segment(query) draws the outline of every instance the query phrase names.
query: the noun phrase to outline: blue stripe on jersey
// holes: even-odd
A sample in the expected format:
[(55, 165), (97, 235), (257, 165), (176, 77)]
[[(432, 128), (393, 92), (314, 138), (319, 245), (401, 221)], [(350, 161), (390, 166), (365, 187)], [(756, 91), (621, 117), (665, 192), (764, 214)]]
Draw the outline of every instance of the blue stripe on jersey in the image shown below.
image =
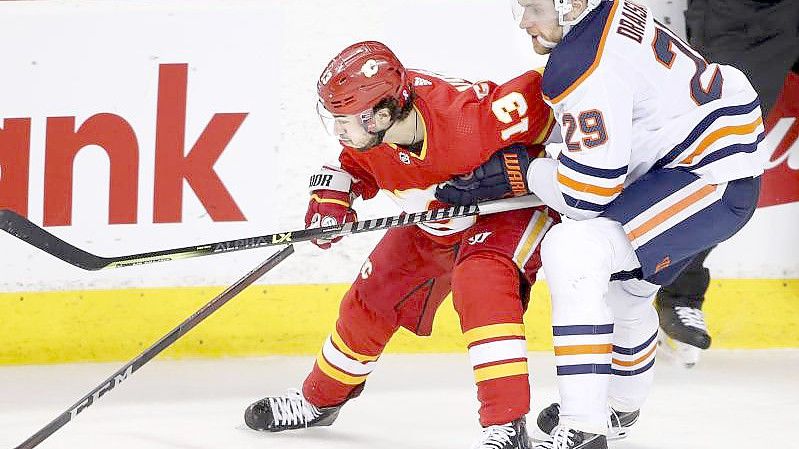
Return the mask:
[(629, 355), (634, 355), (639, 352), (643, 351), (645, 349), (654, 341), (658, 334), (656, 331), (646, 342), (640, 345), (633, 348), (627, 348), (619, 346), (613, 345), (613, 352), (618, 354)]
[[(560, 95), (572, 85), (589, 69), (596, 59), (600, 57), (597, 53), (606, 23), (614, 2), (610, 1), (602, 1), (599, 6), (592, 11), (569, 31), (563, 39), (552, 51), (545, 69), (542, 81), (542, 90), (544, 95), (551, 99)], [(557, 59), (558, 63), (552, 63)]]
[(607, 179), (614, 179), (627, 174), (628, 166), (621, 167), (616, 169), (605, 169), (592, 167), (579, 163), (568, 157), (562, 152), (558, 157), (558, 161), (568, 168), (588, 176)]
[(758, 148), (759, 143), (765, 138), (765, 132), (761, 132), (757, 137), (755, 142), (747, 144), (735, 144), (714, 151), (703, 158), (696, 164), (694, 164), (689, 168), (694, 169), (699, 168), (736, 153), (754, 153)]
[(672, 162), (682, 153), (698, 139), (700, 135), (706, 131), (717, 119), (723, 116), (745, 115), (749, 113), (761, 104), (757, 99), (750, 103), (745, 105), (730, 106), (717, 109), (708, 115), (695, 127), (684, 141), (676, 146), (655, 164), (653, 168), (661, 168)]
[(591, 202), (585, 200), (577, 199), (569, 195), (562, 193), (566, 204), (571, 207), (578, 209), (591, 211), (596, 212), (603, 212), (607, 207), (607, 205), (602, 205)]
[(613, 324), (607, 324), (603, 325), (581, 325), (559, 326), (553, 326), (553, 336), (589, 335), (605, 334), (609, 334), (613, 333)]
[(654, 364), (656, 359), (653, 358), (648, 364), (640, 368), (631, 371), (618, 369), (612, 369), (612, 374), (620, 376), (631, 376), (640, 374), (649, 370)]
[(557, 366), (557, 375), (565, 375), (588, 374), (612, 374), (611, 364), (579, 364), (577, 365), (573, 365)]

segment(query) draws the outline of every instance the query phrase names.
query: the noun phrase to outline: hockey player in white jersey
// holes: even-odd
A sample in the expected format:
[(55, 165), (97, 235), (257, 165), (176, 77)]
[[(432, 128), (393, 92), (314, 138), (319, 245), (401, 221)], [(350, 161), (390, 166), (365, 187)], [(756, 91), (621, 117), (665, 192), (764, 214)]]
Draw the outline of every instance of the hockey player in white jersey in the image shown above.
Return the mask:
[[(744, 74), (732, 67), (710, 63), (653, 18), (649, 8), (624, 0), (514, 0), (520, 27), (529, 33), (536, 53), (550, 54), (543, 78), (543, 92), (562, 130), (564, 148), (558, 157), (528, 160), (527, 189), (570, 219), (554, 226), (545, 238), (542, 249), (543, 264), (552, 296), (552, 324), (561, 403), (548, 407), (539, 415), (538, 426), (552, 437), (546, 444), (559, 449), (605, 449), (608, 438), (621, 437), (636, 419), (652, 382), (658, 320), (652, 301), (659, 285), (669, 284), (697, 253), (731, 237), (749, 220), (756, 207), (761, 175), (768, 153), (758, 145), (764, 134), (758, 98)], [(485, 177), (486, 166), (439, 189), (438, 199), (461, 205), (496, 197), (497, 176)], [(506, 195), (511, 195), (510, 178), (506, 176)]]

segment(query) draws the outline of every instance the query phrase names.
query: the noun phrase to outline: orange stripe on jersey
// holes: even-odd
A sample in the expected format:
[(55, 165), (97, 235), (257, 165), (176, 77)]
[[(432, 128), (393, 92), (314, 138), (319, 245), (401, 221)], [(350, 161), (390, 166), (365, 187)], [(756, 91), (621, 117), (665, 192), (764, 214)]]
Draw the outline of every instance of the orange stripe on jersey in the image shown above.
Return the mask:
[(690, 164), (696, 156), (701, 154), (711, 145), (720, 139), (727, 136), (734, 135), (744, 135), (752, 133), (756, 128), (762, 124), (762, 117), (758, 117), (755, 121), (745, 125), (723, 127), (713, 132), (704, 138), (694, 151), (690, 155), (680, 162), (680, 164)]
[(692, 194), (661, 212), (638, 227), (627, 234), (628, 240), (634, 240), (638, 238), (688, 207), (706, 197), (712, 193), (717, 189), (717, 185), (706, 185)]
[(611, 197), (621, 192), (623, 188), (623, 184), (619, 184), (613, 187), (604, 187), (592, 185), (574, 180), (562, 174), (558, 173), (557, 178), (560, 183), (574, 190), (582, 192), (586, 192), (605, 197)]
[(600, 345), (582, 345), (560, 346), (555, 346), (554, 351), (556, 356), (576, 355), (593, 354), (608, 354), (612, 352), (613, 344), (602, 344)]
[(559, 95), (556, 97), (551, 99), (547, 98), (550, 102), (554, 104), (561, 101), (574, 90), (586, 79), (589, 77), (599, 64), (604, 48), (605, 42), (611, 28), (611, 24), (614, 20), (616, 11), (621, 1), (617, 0), (614, 3), (606, 21), (594, 61), (591, 65), (581, 76)]
[(634, 366), (642, 362), (654, 353), (657, 348), (656, 343), (646, 354), (632, 361), (625, 361), (619, 360), (615, 358), (612, 359), (612, 363), (619, 366), (630, 367)]

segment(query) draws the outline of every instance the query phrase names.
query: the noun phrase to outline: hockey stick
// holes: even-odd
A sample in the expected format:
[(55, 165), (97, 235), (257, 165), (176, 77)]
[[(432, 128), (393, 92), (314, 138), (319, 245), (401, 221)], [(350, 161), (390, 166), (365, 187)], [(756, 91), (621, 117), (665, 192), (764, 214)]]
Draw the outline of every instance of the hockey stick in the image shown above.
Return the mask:
[(105, 394), (114, 388), (153, 358), (233, 298), (239, 293), (281, 262), (294, 252), (294, 246), (290, 245), (276, 253), (229, 287), (163, 337), (108, 378), (59, 416), (22, 443), (15, 449), (29, 449), (35, 447), (59, 429), (69, 422), (77, 415), (96, 402)]
[(480, 214), (487, 214), (538, 206), (542, 204), (538, 198), (532, 195), (520, 197), (491, 201), (472, 206), (459, 206), (380, 218), (322, 227), (250, 237), (186, 247), (113, 257), (103, 257), (90, 253), (64, 241), (50, 233), (13, 211), (8, 209), (0, 210), (0, 229), (70, 264), (86, 270), (96, 270), (131, 266), (182, 259), (305, 241), (316, 239), (331, 239), (338, 236), (470, 216)]

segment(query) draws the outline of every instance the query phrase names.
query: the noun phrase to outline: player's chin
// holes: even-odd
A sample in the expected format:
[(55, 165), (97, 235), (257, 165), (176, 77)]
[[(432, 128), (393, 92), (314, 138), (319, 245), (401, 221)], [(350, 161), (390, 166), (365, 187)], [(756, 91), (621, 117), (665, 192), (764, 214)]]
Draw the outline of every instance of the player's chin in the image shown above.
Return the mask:
[(370, 150), (380, 144), (381, 140), (375, 136), (371, 139), (365, 143), (358, 145), (351, 144), (350, 146), (359, 152), (365, 152)]

